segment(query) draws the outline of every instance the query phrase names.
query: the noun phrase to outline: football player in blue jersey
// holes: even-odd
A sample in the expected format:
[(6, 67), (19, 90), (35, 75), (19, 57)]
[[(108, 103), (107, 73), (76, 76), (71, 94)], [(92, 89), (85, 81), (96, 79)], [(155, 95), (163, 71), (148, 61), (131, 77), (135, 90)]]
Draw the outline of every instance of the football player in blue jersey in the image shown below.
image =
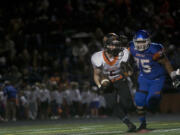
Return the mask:
[(165, 55), (163, 45), (156, 43), (152, 43), (148, 32), (144, 30), (141, 30), (137, 31), (133, 38), (133, 42), (130, 42), (130, 47), (129, 49), (133, 57), (137, 64), (138, 70), (139, 68), (138, 81), (138, 87), (139, 87), (135, 94), (134, 101), (136, 105), (137, 109), (137, 112), (140, 117), (139, 118), (141, 124), (140, 125), (138, 129), (139, 130), (146, 129), (146, 119), (145, 117), (146, 109), (150, 109), (151, 110), (156, 109), (157, 106), (160, 100), (160, 94), (164, 84), (165, 80), (166, 73), (168, 72), (173, 81), (173, 83), (175, 87), (179, 85), (180, 85), (180, 81), (176, 79), (177, 75), (179, 75), (179, 69), (176, 71), (174, 71), (169, 61)]

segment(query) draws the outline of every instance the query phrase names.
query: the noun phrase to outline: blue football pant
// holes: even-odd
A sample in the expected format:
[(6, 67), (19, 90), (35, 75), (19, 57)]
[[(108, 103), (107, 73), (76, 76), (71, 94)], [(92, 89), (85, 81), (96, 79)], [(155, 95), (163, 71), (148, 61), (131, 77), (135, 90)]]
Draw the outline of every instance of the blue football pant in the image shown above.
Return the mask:
[(164, 84), (165, 78), (166, 77), (162, 77), (154, 80), (150, 80), (146, 79), (143, 77), (139, 77), (138, 81), (139, 83), (139, 89), (135, 94), (135, 102), (136, 106), (145, 107), (149, 108), (147, 109), (152, 109), (156, 107), (158, 104), (161, 98), (161, 95), (160, 94)]

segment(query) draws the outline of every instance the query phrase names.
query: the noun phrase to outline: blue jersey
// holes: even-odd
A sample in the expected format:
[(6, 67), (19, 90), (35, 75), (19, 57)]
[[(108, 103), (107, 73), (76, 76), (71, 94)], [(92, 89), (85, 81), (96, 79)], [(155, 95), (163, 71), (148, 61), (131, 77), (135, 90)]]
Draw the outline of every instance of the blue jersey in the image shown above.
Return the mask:
[(12, 87), (14, 86), (9, 85), (7, 87), (6, 85), (3, 89), (4, 96), (5, 95), (6, 95), (8, 99), (16, 98), (17, 92), (16, 88)]
[(132, 41), (130, 44), (130, 51), (134, 58), (140, 71), (140, 73), (139, 75), (151, 80), (153, 80), (161, 77), (165, 75), (166, 72), (164, 67), (156, 61), (159, 57), (163, 52), (164, 48), (161, 44), (154, 43), (152, 43), (148, 46), (150, 47), (144, 51), (138, 51), (134, 49), (134, 44)]

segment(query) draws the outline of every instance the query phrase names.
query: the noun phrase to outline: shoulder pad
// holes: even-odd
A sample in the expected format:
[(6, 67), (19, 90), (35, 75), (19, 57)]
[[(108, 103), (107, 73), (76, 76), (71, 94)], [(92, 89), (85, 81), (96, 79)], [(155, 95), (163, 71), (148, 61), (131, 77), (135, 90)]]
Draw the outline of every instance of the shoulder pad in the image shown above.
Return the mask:
[(102, 52), (104, 51), (100, 51), (95, 53), (91, 56), (91, 62), (93, 66), (98, 68), (102, 66)]

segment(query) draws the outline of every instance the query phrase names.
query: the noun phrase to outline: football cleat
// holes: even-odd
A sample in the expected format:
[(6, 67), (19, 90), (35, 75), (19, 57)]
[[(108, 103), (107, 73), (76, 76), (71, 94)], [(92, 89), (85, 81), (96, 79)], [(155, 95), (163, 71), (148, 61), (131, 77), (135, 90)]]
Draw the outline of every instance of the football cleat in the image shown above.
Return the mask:
[(136, 132), (136, 127), (129, 119), (125, 119), (123, 122), (127, 125), (128, 129), (127, 133), (128, 132)]
[(131, 122), (127, 124), (128, 128), (128, 131), (126, 132), (135, 132), (136, 130), (136, 126), (132, 123)]
[(142, 122), (137, 130), (138, 131), (142, 130), (147, 129), (147, 127), (146, 122), (143, 122), (143, 124)]

